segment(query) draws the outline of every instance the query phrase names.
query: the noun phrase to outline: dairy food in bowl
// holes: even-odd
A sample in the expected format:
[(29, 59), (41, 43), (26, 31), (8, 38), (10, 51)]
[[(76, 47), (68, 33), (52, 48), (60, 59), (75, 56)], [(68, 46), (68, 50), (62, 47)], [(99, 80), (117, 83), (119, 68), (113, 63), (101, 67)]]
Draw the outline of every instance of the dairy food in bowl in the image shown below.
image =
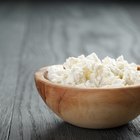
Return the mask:
[[(37, 89), (47, 106), (56, 114), (65, 121), (74, 125), (86, 128), (110, 128), (118, 126), (125, 124), (130, 121), (137, 117), (140, 113), (140, 94), (139, 73), (140, 67), (135, 64), (130, 64), (121, 57), (115, 60), (108, 57), (103, 60), (99, 60), (95, 54), (91, 54), (91, 55), (87, 57), (91, 58), (87, 65), (86, 61), (81, 61), (81, 58), (86, 59), (84, 56), (80, 56), (80, 60), (78, 58), (70, 58), (62, 65), (49, 66), (42, 68), (35, 73), (35, 81)], [(101, 81), (97, 84), (95, 80)], [(73, 70), (75, 75), (72, 75)], [(77, 63), (77, 59), (80, 61)], [(122, 80), (124, 82), (119, 82)], [(70, 79), (72, 76), (72, 80)], [(95, 60), (95, 62), (92, 61)]]
[(51, 82), (64, 85), (67, 85), (85, 88), (92, 88), (117, 87), (121, 87), (135, 85), (139, 85), (140, 83), (140, 71), (138, 71), (138, 66), (134, 63), (129, 63), (121, 56), (116, 59), (110, 58), (111, 57), (106, 57), (102, 60), (100, 60), (96, 54), (94, 53), (91, 54), (87, 56), (82, 55), (76, 58), (77, 57), (69, 57), (64, 64), (60, 65), (56, 65), (50, 66), (47, 69), (47, 77)]

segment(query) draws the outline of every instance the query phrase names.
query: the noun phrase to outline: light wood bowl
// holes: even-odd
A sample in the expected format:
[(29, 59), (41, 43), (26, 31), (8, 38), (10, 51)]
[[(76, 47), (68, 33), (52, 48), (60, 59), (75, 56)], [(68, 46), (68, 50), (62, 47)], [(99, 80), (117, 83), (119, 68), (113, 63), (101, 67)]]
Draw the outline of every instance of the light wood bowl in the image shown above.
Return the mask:
[[(99, 129), (116, 127), (127, 123), (137, 117), (140, 113), (140, 85), (134, 86), (125, 87), (117, 88), (79, 88), (70, 86), (66, 86), (58, 84), (55, 84), (51, 82), (47, 79), (47, 67), (45, 67), (36, 72), (35, 75), (35, 81), (37, 89), (45, 103), (47, 104), (49, 108), (65, 121), (77, 126), (87, 128), (94, 128)], [(140, 67), (138, 67), (138, 70), (140, 70)]]

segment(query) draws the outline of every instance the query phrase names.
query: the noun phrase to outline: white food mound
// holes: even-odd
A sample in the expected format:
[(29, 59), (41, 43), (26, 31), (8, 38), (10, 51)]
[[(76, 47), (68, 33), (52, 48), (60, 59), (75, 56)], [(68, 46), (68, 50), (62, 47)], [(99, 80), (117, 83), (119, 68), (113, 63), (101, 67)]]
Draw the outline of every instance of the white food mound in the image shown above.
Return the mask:
[(133, 63), (129, 63), (125, 60), (124, 60), (123, 56), (118, 57), (117, 59), (113, 59), (107, 56), (102, 60), (100, 60), (96, 54), (92, 53), (86, 57), (82, 55), (76, 58), (74, 57), (69, 57), (63, 65), (55, 65), (48, 67), (48, 79), (52, 82), (67, 85), (82, 87), (120, 87), (140, 84), (140, 71), (137, 70), (137, 65)]

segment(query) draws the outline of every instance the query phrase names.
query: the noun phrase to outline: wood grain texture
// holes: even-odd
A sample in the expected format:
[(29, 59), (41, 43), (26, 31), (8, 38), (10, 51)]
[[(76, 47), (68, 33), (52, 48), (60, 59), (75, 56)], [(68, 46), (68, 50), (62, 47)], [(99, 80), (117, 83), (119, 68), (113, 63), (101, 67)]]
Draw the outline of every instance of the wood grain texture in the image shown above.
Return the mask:
[(118, 128), (103, 130), (94, 130), (78, 128), (66, 123), (61, 120), (49, 110), (39, 96), (35, 88), (33, 76), (35, 71), (42, 67), (48, 65), (63, 63), (68, 56), (77, 56), (83, 53), (86, 55), (94, 51), (102, 58), (108, 55), (112, 57), (116, 57), (123, 54), (128, 61), (140, 64), (140, 42), (139, 38), (140, 34), (139, 29), (140, 25), (137, 19), (139, 17), (140, 11), (138, 8), (135, 15), (135, 7), (124, 7), (123, 5), (115, 4), (84, 4), (78, 3), (62, 4), (55, 4), (39, 3), (35, 4), (21, 3), (7, 3), (0, 6), (0, 87), (0, 139), (3, 140), (7, 139), (12, 140), (60, 140), (89, 140), (93, 139), (98, 140), (140, 140), (140, 117), (139, 117), (126, 125)]
[[(17, 87), (18, 75), (19, 52), (22, 38), (23, 38), (24, 26), (23, 22), (21, 25), (20, 20), (17, 16), (19, 14), (14, 12), (19, 12), (18, 8), (14, 9), (13, 8), (12, 4), (10, 9), (9, 7), (11, 6), (8, 4), (3, 4), (1, 5), (0, 6), (0, 139), (3, 140), (7, 140), (9, 135), (10, 130), (10, 126), (12, 119), (14, 107), (14, 103), (15, 93)], [(11, 19), (15, 18), (14, 21)], [(6, 17), (7, 15), (8, 17), (8, 18)]]

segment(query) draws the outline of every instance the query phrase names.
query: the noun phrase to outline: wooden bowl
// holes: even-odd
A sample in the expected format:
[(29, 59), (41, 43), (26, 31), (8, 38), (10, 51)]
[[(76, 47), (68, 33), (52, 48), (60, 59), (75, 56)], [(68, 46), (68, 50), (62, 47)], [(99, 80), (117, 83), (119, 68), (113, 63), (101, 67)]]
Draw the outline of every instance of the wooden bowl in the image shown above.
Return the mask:
[[(134, 86), (115, 88), (81, 88), (69, 86), (66, 86), (50, 82), (47, 78), (47, 67), (45, 67), (36, 72), (35, 75), (35, 81), (37, 89), (45, 103), (49, 106), (49, 108), (65, 121), (77, 126), (87, 128), (97, 128), (95, 129), (109, 128), (116, 127), (127, 123), (137, 117), (140, 113), (140, 85)], [(140, 70), (140, 67), (138, 67), (138, 70)]]

